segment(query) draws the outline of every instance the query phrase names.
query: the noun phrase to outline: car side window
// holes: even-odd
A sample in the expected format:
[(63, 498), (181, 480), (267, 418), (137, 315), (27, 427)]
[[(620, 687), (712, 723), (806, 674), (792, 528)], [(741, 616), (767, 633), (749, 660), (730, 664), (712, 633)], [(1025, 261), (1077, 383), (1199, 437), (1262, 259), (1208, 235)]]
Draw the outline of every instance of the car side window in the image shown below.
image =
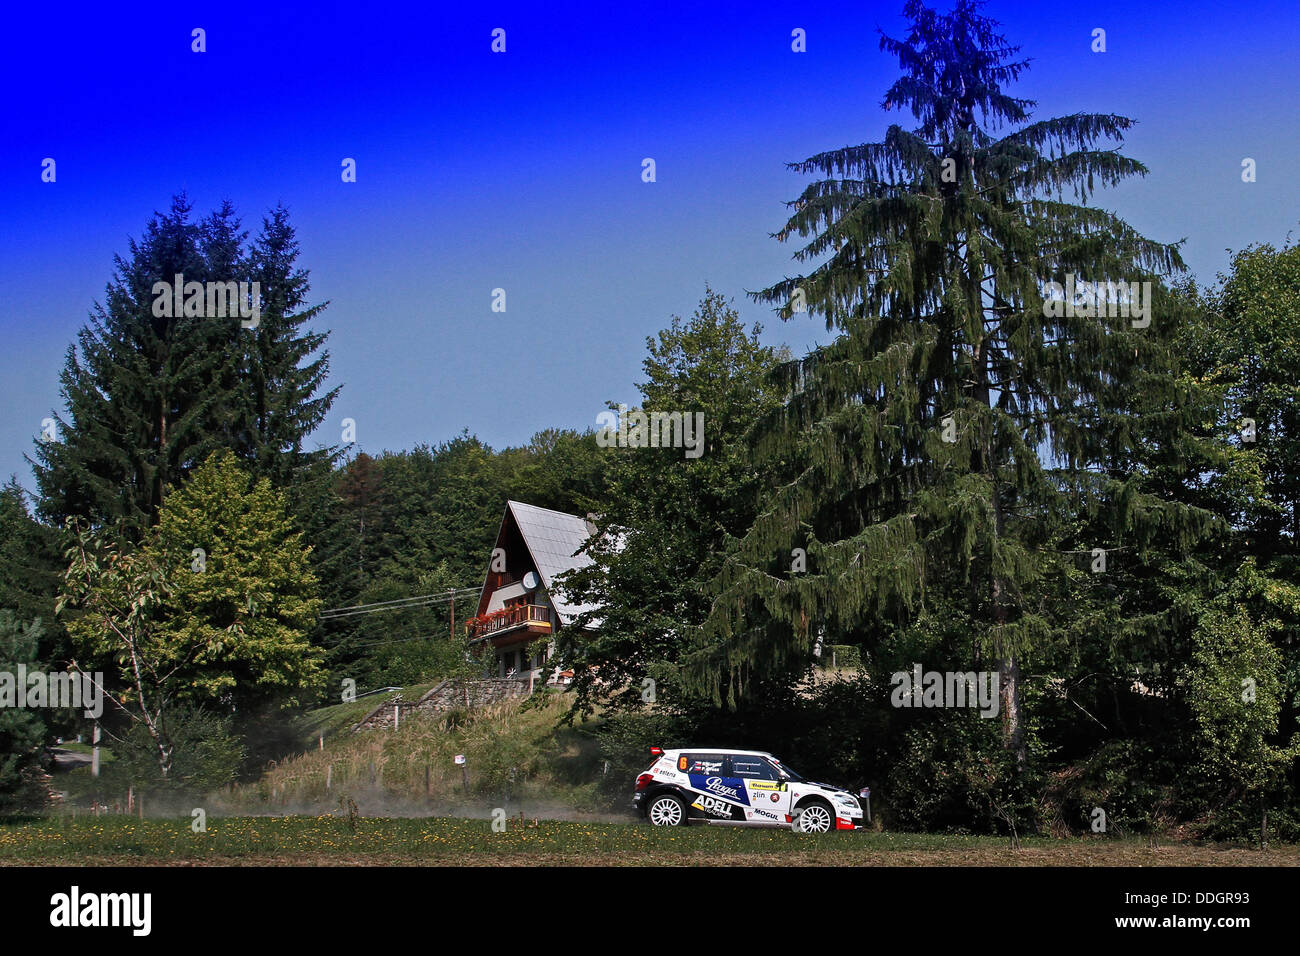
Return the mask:
[(731, 776), (746, 779), (777, 780), (778, 776), (775, 770), (767, 761), (760, 757), (748, 755), (732, 755), (731, 760)]
[(679, 771), (691, 774), (702, 774), (721, 775), (723, 769), (725, 757), (721, 754), (701, 753), (684, 753), (679, 756), (677, 767)]

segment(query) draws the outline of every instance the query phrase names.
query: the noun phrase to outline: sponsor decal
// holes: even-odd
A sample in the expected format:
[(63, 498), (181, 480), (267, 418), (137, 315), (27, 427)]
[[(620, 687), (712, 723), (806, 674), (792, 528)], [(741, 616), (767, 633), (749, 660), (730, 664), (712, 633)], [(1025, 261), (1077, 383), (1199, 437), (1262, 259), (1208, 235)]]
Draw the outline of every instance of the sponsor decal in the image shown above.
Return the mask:
[(754, 814), (779, 822), (779, 818), (777, 814), (767, 810), (757, 807), (752, 810)]
[(739, 789), (735, 787), (727, 785), (722, 778), (710, 776), (706, 779), (704, 786), (711, 792), (723, 795), (735, 800), (739, 800), (741, 795)]
[[(689, 777), (692, 788), (701, 791), (744, 805), (749, 805), (749, 801), (746, 791), (739, 787), (730, 785), (720, 776), (706, 776), (692, 773)], [(735, 783), (739, 784), (739, 779)]]
[(771, 802), (779, 802), (780, 798), (779, 794), (774, 792), (770, 796)]
[(720, 817), (730, 818), (732, 814), (732, 805), (720, 799), (701, 794), (693, 805), (696, 808)]
[(751, 789), (760, 790), (783, 790), (785, 785), (773, 781), (761, 780), (749, 780), (748, 785)]

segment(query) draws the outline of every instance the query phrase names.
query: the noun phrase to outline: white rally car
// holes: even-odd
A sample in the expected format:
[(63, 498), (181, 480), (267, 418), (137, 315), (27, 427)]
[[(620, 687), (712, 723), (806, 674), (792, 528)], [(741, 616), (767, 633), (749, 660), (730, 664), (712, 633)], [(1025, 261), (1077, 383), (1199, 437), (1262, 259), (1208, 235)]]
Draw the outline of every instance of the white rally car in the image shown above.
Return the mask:
[(862, 827), (863, 810), (856, 796), (838, 787), (804, 780), (769, 753), (715, 748), (695, 748), (665, 751), (652, 747), (655, 762), (636, 779), (634, 806), (654, 826), (681, 826), (695, 819), (710, 822), (788, 827), (805, 832), (826, 832), (833, 829), (850, 830)]

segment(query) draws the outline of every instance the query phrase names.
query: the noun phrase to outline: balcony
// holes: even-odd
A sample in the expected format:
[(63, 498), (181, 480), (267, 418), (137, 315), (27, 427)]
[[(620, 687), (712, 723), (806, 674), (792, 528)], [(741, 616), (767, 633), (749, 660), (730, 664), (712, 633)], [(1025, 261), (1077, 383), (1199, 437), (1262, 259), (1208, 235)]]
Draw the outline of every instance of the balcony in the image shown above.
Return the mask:
[(470, 643), (477, 643), (502, 637), (508, 632), (520, 628), (526, 628), (528, 635), (540, 635), (552, 633), (549, 607), (535, 605), (514, 605), (469, 620), (466, 625)]

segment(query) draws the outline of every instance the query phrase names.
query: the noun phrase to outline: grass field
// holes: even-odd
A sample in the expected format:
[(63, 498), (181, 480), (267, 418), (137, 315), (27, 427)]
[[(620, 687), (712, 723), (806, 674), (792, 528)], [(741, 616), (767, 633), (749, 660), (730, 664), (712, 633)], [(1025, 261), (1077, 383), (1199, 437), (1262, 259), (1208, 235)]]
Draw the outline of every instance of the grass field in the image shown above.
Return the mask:
[(1152, 848), (1146, 841), (1108, 838), (1026, 839), (1014, 850), (1004, 838), (860, 832), (811, 835), (787, 831), (703, 827), (656, 829), (642, 823), (597, 824), (553, 821), (523, 826), (514, 818), (505, 832), (493, 832), (490, 820), (360, 818), (351, 823), (344, 817), (238, 817), (209, 819), (206, 833), (192, 833), (190, 818), (140, 820), (122, 816), (60, 817), (0, 824), (0, 865), (488, 865), (773, 865), (904, 866), (1004, 865), (1017, 866), (1216, 866), (1255, 865), (1300, 866), (1300, 846), (1279, 846), (1265, 852), (1239, 847), (1163, 844)]

